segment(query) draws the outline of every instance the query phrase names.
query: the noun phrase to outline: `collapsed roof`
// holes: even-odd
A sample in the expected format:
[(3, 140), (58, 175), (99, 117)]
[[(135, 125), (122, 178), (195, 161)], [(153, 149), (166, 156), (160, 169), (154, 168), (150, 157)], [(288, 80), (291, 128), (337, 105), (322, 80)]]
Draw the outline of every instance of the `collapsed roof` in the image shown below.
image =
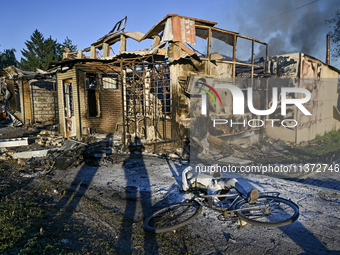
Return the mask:
[[(268, 53), (268, 45), (258, 40), (240, 35), (238, 33), (218, 28), (216, 28), (217, 22), (210, 21), (173, 14), (168, 14), (151, 28), (146, 34), (137, 31), (133, 32), (125, 32), (126, 17), (118, 22), (110, 32), (99, 39), (83, 50), (79, 50), (76, 52), (69, 52), (65, 54), (62, 61), (51, 63), (50, 66), (67, 66), (75, 63), (90, 62), (100, 62), (105, 63), (119, 59), (132, 58), (144, 56), (156, 56), (163, 60), (170, 62), (185, 58), (195, 59), (199, 61), (205, 59), (210, 61), (215, 60), (222, 60), (234, 63), (239, 62), (236, 58), (236, 50), (237, 38), (241, 38), (265, 45), (267, 48), (266, 53)], [(212, 41), (213, 38), (217, 39), (226, 44), (232, 46), (233, 50), (232, 57), (227, 57), (222, 55), (213, 48)], [(147, 39), (152, 39), (153, 41), (149, 49), (137, 49), (126, 51), (126, 39), (132, 39), (139, 42), (143, 41)], [(207, 40), (207, 53), (204, 55), (192, 47), (197, 43), (197, 37)], [(119, 50), (114, 54), (111, 45), (120, 42)], [(90, 56), (86, 56), (84, 52), (90, 52)], [(252, 61), (251, 65), (255, 65), (254, 61)]]

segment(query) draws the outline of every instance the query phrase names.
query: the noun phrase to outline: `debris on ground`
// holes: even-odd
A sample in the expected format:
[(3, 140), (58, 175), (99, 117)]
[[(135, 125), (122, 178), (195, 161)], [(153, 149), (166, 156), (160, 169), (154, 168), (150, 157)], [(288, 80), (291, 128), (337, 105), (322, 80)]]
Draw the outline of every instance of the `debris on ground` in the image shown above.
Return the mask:
[(18, 138), (2, 139), (0, 141), (0, 147), (16, 147), (21, 146), (28, 145), (28, 139), (27, 137), (25, 138)]
[[(38, 175), (48, 173), (56, 169), (65, 170), (70, 167), (76, 167), (83, 164), (90, 166), (110, 166), (118, 164), (117, 157), (118, 153), (127, 154), (132, 153), (150, 156), (160, 156), (173, 159), (186, 160), (190, 159), (191, 163), (195, 163), (195, 155), (201, 160), (209, 161), (220, 164), (245, 165), (274, 164), (282, 163), (289, 164), (312, 163), (316, 161), (328, 162), (337, 160), (336, 153), (340, 148), (325, 148), (330, 151), (321, 156), (315, 155), (314, 151), (307, 152), (311, 147), (316, 148), (322, 148), (325, 139), (333, 139), (333, 137), (326, 137), (321, 139), (296, 145), (285, 142), (278, 139), (263, 138), (261, 143), (252, 144), (244, 142), (237, 144), (232, 144), (222, 140), (209, 134), (205, 137), (198, 138), (194, 137), (190, 140), (183, 141), (177, 148), (164, 149), (158, 154), (151, 153), (147, 151), (141, 142), (123, 146), (121, 133), (107, 134), (93, 134), (83, 137), (81, 141), (71, 138), (66, 138), (59, 134), (56, 126), (32, 126), (23, 128), (21, 127), (16, 128), (4, 126), (0, 130), (0, 160), (5, 161), (14, 159), (21, 171), (25, 175)], [(1, 142), (5, 145), (7, 141), (19, 145), (22, 141), (28, 144), (14, 147), (8, 146), (1, 146)], [(306, 145), (311, 143), (313, 146)], [(133, 166), (126, 165), (128, 168)], [(12, 141), (13, 137), (17, 137)]]

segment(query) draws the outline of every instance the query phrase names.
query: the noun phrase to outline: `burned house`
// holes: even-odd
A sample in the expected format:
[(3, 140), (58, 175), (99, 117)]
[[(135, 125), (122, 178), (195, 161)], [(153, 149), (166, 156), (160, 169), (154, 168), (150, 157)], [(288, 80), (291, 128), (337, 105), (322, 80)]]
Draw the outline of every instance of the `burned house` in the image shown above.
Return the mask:
[[(66, 137), (75, 136), (79, 138), (92, 132), (101, 133), (110, 133), (121, 132), (125, 144), (137, 137), (145, 144), (173, 144), (190, 136), (190, 123), (200, 116), (192, 110), (192, 88), (202, 82), (212, 87), (217, 83), (223, 82), (237, 86), (245, 93), (248, 87), (252, 87), (258, 106), (267, 109), (270, 104), (272, 87), (278, 86), (270, 83), (268, 78), (291, 78), (290, 87), (306, 87), (315, 94), (312, 108), (313, 112), (325, 111), (321, 120), (315, 113), (312, 120), (300, 115), (294, 109), (289, 113), (300, 122), (296, 129), (289, 129), (287, 135), (280, 131), (281, 139), (296, 142), (313, 139), (317, 134), (338, 128), (338, 120), (333, 118), (333, 106), (337, 106), (338, 95), (336, 85), (333, 80), (325, 87), (314, 82), (311, 88), (303, 82), (294, 83), (293, 79), (313, 77), (312, 79), (337, 77), (339, 71), (313, 58), (301, 53), (269, 57), (267, 44), (258, 40), (244, 36), (234, 32), (215, 27), (215, 22), (169, 14), (152, 27), (146, 34), (138, 32), (125, 32), (125, 18), (121, 21), (106, 35), (82, 51), (67, 53), (61, 62), (53, 63), (51, 66), (60, 68), (57, 74), (58, 100), (60, 132)], [(243, 137), (251, 136), (259, 138), (265, 135), (276, 137), (273, 132), (261, 127), (211, 129), (211, 125), (207, 125), (207, 131), (219, 139), (229, 140), (236, 135)], [(126, 50), (127, 40), (134, 40), (140, 42), (144, 40), (152, 40), (150, 48), (142, 50)], [(227, 92), (223, 97), (227, 103), (220, 109), (227, 117), (238, 119), (231, 112), (233, 100)], [(303, 126), (316, 130), (307, 135), (303, 135)], [(256, 117), (248, 111), (245, 116), (247, 121)], [(120, 43), (117, 53), (112, 50), (115, 43)], [(332, 94), (331, 100), (325, 99), (328, 93)], [(207, 108), (214, 106), (211, 101)], [(314, 103), (318, 98), (321, 104)], [(247, 55), (242, 58), (243, 52)], [(320, 98), (324, 94), (324, 99)]]
[[(89, 48), (65, 54), (63, 61), (55, 63), (52, 65), (64, 67), (66, 70), (58, 72), (57, 77), (58, 86), (59, 118), (59, 125), (60, 133), (67, 137), (75, 136), (80, 139), (84, 135), (88, 135), (91, 133), (113, 133), (118, 131), (122, 132), (123, 120), (123, 95), (122, 75), (129, 76), (133, 69), (124, 70), (122, 60), (117, 60), (118, 55), (120, 59), (127, 57), (139, 57), (139, 53), (126, 52), (126, 42), (128, 38), (137, 41), (144, 35), (139, 32), (124, 32), (126, 18), (116, 24), (112, 31), (92, 44)], [(120, 41), (119, 52), (113, 53), (111, 46)], [(90, 51), (89, 57), (85, 54)], [(135, 64), (134, 70), (138, 67)]]
[[(59, 105), (60, 131), (67, 136), (75, 135), (79, 137), (92, 131), (108, 133), (118, 131), (123, 132), (123, 136), (127, 139), (131, 136), (139, 136), (142, 140), (157, 141), (175, 141), (187, 136), (190, 122), (189, 113), (189, 97), (187, 93), (188, 80), (193, 75), (230, 78), (235, 77), (236, 55), (236, 38), (242, 38), (254, 43), (266, 44), (255, 39), (244, 37), (236, 33), (214, 27), (217, 23), (203, 20), (185, 17), (172, 14), (166, 16), (145, 34), (138, 32), (125, 32), (121, 30), (111, 32), (83, 51), (91, 51), (90, 56), (85, 56), (82, 51), (71, 53), (61, 62), (54, 65), (70, 68), (66, 71), (60, 71), (57, 76)], [(153, 39), (151, 49), (129, 51), (125, 50), (127, 38), (139, 41)], [(233, 54), (233, 59), (226, 59), (219, 53), (213, 50), (213, 39), (231, 47)], [(205, 55), (199, 55), (191, 45), (195, 45), (197, 36), (206, 41), (208, 47)], [(119, 54), (110, 55), (110, 46), (120, 41)], [(253, 58), (251, 63), (244, 63), (254, 71), (258, 66)]]
[(67, 137), (76, 136), (79, 138), (84, 135), (88, 135), (91, 131), (99, 133), (110, 133), (115, 132), (118, 123), (122, 122), (122, 97), (121, 86), (119, 80), (119, 67), (115, 67), (102, 62), (76, 63), (73, 60), (74, 65), (67, 70), (57, 74), (58, 86), (59, 116), (60, 119), (59, 124), (60, 133)]
[(55, 71), (46, 72), (38, 69), (37, 72), (23, 71), (13, 66), (2, 68), (1, 73), (2, 78), (6, 83), (11, 95), (7, 108), (20, 120), (26, 125), (37, 124), (58, 124), (56, 83), (55, 78)]
[(295, 87), (307, 89), (311, 94), (311, 99), (304, 105), (311, 115), (305, 115), (300, 111), (293, 108), (291, 116), (285, 117), (297, 120), (297, 124), (296, 128), (287, 129), (282, 126), (278, 126), (271, 128), (266, 128), (266, 135), (273, 138), (279, 138), (286, 141), (297, 143), (314, 139), (318, 135), (323, 135), (327, 132), (340, 129), (340, 121), (338, 109), (340, 109), (338, 83), (339, 70), (309, 55), (300, 52), (298, 53), (287, 54), (270, 57), (268, 64), (272, 66), (271, 75), (274, 79), (289, 80)]

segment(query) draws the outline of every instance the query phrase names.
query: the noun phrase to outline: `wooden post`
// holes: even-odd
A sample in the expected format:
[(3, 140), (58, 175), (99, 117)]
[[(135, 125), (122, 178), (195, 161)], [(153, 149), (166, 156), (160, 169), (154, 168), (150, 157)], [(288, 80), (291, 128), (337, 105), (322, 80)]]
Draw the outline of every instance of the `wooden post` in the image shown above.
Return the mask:
[(235, 79), (236, 77), (236, 62), (235, 64), (236, 60), (236, 45), (237, 37), (235, 33), (234, 37), (233, 48), (233, 77), (231, 78)]
[(91, 46), (91, 49), (90, 58), (95, 59), (96, 57), (96, 50), (95, 46)]
[(252, 41), (252, 57), (251, 62), (252, 60), (251, 73), (251, 87), (253, 87), (254, 69), (254, 57), (255, 53), (254, 52), (254, 47), (255, 43), (253, 39)]
[(110, 54), (109, 49), (109, 44), (107, 43), (103, 43), (103, 58), (108, 57), (109, 57)]
[(120, 53), (126, 51), (126, 37), (123, 35), (121, 35), (120, 38), (120, 46), (119, 51)]
[(126, 145), (126, 141), (125, 124), (126, 126), (125, 119), (125, 108), (124, 110), (125, 104), (125, 97), (124, 90), (125, 88), (124, 83), (125, 81), (123, 71), (123, 62), (121, 59), (120, 64), (120, 69), (121, 87), (122, 105), (122, 115), (123, 121), (122, 119), (123, 125), (123, 144)]
[(212, 31), (210, 27), (208, 31), (208, 35), (207, 56), (208, 59), (207, 64), (207, 74), (210, 74), (210, 66), (211, 56), (211, 52), (212, 36)]
[(159, 45), (160, 43), (160, 36), (157, 35), (157, 37), (156, 35), (153, 41), (153, 45), (152, 49), (153, 49)]
[(78, 50), (77, 57), (77, 59), (82, 59), (82, 50)]

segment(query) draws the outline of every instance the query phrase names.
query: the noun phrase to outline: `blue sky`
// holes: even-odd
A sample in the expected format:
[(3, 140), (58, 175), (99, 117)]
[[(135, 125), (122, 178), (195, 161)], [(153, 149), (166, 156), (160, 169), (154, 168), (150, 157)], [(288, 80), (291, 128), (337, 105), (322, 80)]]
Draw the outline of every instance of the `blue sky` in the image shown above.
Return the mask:
[[(128, 16), (126, 31), (139, 31), (145, 33), (155, 24), (165, 16), (170, 13), (218, 22), (217, 27), (236, 32), (269, 43), (270, 55), (295, 52), (301, 51), (324, 61), (326, 49), (326, 34), (331, 30), (324, 20), (332, 17), (336, 10), (340, 8), (340, 1), (332, 0), (287, 0), (283, 1), (263, 0), (246, 0), (240, 1), (232, 0), (222, 1), (218, 0), (212, 1), (179, 1), (175, 0), (167, 1), (112, 1), (104, 0), (96, 2), (88, 0), (50, 1), (33, 0), (29, 1), (13, 1), (2, 2), (2, 10), (0, 32), (0, 51), (11, 48), (17, 49), (16, 56), (19, 61), (21, 56), (20, 50), (25, 49), (25, 41), (29, 39), (34, 30), (38, 29), (46, 37), (50, 36), (62, 43), (67, 36), (81, 49), (88, 47), (94, 42), (111, 30), (118, 20)], [(151, 40), (141, 44), (128, 40), (128, 49), (142, 49), (150, 46)], [(331, 64), (340, 69), (340, 61), (332, 61)]]

